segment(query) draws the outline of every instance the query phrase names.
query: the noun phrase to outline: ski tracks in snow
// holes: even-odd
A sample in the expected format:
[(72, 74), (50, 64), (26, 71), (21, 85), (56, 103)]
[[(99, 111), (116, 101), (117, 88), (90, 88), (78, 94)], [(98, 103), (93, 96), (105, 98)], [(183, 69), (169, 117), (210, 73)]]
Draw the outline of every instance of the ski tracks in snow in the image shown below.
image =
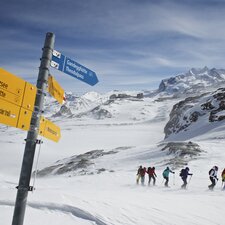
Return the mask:
[[(44, 210), (55, 211), (60, 212), (66, 214), (71, 214), (75, 217), (85, 220), (87, 220), (97, 225), (108, 225), (102, 221), (98, 218), (94, 216), (88, 212), (79, 208), (70, 205), (51, 203), (41, 203), (35, 202), (33, 203), (27, 203), (28, 206), (33, 208), (35, 209)], [(10, 201), (0, 201), (0, 206), (14, 206), (14, 202)]]

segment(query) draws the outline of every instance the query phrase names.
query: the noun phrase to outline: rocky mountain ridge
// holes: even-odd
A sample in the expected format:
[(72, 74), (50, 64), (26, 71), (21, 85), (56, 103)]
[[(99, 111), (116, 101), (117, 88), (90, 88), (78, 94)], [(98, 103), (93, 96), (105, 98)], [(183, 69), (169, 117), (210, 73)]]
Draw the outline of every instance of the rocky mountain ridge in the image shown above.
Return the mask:
[(172, 110), (170, 114), (170, 118), (164, 129), (165, 139), (172, 135), (182, 132), (188, 131), (195, 130), (194, 126), (198, 125), (198, 129), (199, 128), (204, 126), (206, 130), (207, 125), (210, 126), (210, 124), (225, 120), (225, 88), (221, 88), (213, 92), (206, 93), (193, 97), (189, 97), (181, 101), (174, 105)]

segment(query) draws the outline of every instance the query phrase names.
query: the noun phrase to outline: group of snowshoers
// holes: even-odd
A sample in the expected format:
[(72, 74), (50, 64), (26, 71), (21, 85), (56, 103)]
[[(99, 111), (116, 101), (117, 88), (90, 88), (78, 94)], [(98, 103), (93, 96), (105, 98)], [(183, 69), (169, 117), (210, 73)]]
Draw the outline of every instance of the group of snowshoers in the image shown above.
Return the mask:
[[(155, 167), (148, 167), (148, 168), (140, 166), (138, 169), (137, 173), (137, 177), (136, 181), (138, 185), (140, 180), (142, 185), (144, 185), (145, 181), (145, 175), (148, 174), (148, 179), (149, 177), (148, 184), (149, 186), (151, 183), (151, 181), (153, 181), (153, 185), (155, 185), (157, 176), (155, 172)], [(211, 182), (211, 184), (207, 187), (211, 190), (213, 190), (218, 180), (217, 174), (218, 172), (218, 166), (215, 166), (209, 170), (209, 178)], [(179, 174), (183, 182), (181, 188), (186, 190), (188, 182), (187, 181), (188, 176), (190, 176), (189, 183), (193, 174), (191, 173), (189, 173), (189, 168), (187, 167), (182, 169), (181, 170)], [(168, 187), (169, 179), (169, 175), (170, 173), (174, 174), (174, 179), (175, 177), (175, 172), (173, 171), (168, 167), (165, 167), (167, 168), (163, 171), (162, 175), (165, 180), (164, 186), (167, 187)], [(225, 190), (225, 167), (221, 174), (222, 182), (222, 189)]]

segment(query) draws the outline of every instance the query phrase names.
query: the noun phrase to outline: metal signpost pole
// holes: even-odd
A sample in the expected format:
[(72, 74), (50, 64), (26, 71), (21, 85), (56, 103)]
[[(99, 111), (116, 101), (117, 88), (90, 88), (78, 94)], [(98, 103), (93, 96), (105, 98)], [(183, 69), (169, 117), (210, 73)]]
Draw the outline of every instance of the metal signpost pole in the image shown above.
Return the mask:
[(53, 48), (54, 50), (54, 45), (55, 35), (52, 33), (47, 33), (43, 50), (39, 71), (37, 83), (37, 89), (38, 89), (35, 102), (35, 106), (31, 121), (29, 130), (27, 136), (22, 165), (19, 182), (16, 200), (15, 205), (13, 218), (12, 225), (23, 225), (24, 218), (27, 199), (28, 191), (32, 189), (30, 186), (30, 181), (32, 170), (33, 163), (35, 152), (37, 138), (38, 134), (38, 130), (40, 121), (40, 114), (43, 110), (43, 106), (46, 87), (48, 82), (49, 68), (52, 56)]

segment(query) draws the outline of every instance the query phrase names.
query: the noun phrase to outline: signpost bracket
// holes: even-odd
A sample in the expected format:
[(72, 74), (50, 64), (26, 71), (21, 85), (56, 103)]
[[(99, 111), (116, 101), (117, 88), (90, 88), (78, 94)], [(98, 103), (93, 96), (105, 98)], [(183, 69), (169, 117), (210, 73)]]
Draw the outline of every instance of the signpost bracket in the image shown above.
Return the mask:
[(43, 144), (43, 141), (41, 139), (37, 139), (36, 142), (36, 144)]
[(32, 191), (36, 189), (32, 186), (26, 187), (20, 186), (16, 186), (16, 189), (20, 189), (22, 191)]
[[(34, 143), (38, 144), (43, 144), (43, 141), (40, 139), (36, 139), (36, 142)], [(29, 141), (33, 141), (34, 142), (34, 140), (30, 139), (24, 139), (25, 142)]]

